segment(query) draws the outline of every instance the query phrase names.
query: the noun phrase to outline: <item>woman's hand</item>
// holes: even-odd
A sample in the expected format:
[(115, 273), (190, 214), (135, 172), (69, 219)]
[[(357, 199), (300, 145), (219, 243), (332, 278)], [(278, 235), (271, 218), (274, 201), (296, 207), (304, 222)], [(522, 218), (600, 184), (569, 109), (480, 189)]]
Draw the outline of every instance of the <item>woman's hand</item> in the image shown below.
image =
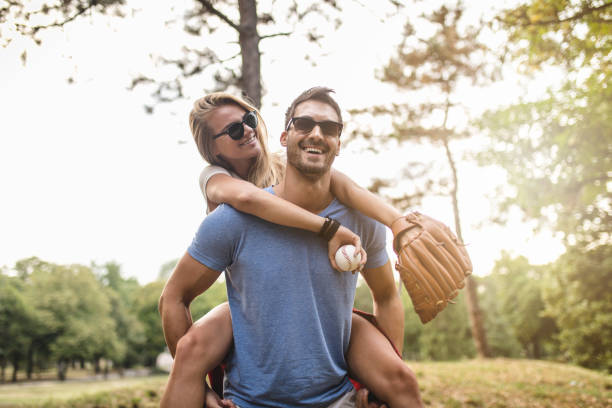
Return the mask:
[(205, 403), (204, 407), (209, 408), (236, 408), (236, 406), (231, 400), (225, 399), (221, 399), (207, 384), (206, 389)]
[(387, 405), (378, 401), (368, 401), (369, 390), (362, 388), (357, 392), (356, 399), (356, 408), (387, 408)]
[(367, 261), (367, 255), (365, 251), (362, 247), (360, 237), (344, 226), (340, 226), (340, 227), (329, 242), (328, 245), (328, 257), (333, 268), (341, 272), (341, 271), (335, 261), (335, 254), (342, 245), (350, 244), (356, 246), (356, 252), (361, 253), (361, 261), (358, 268), (352, 273), (361, 271)]

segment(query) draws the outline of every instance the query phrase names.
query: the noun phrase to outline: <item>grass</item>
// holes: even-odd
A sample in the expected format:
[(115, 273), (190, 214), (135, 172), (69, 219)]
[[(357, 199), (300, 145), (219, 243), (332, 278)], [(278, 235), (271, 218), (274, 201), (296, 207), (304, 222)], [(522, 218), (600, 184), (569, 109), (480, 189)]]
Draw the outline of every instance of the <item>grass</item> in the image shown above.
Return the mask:
[[(428, 408), (476, 408), (480, 407), (503, 408), (541, 407), (568, 408), (612, 408), (612, 376), (573, 366), (551, 362), (524, 360), (494, 359), (456, 362), (408, 362), (418, 376), (423, 399)], [(167, 376), (153, 376), (144, 378), (133, 378), (109, 381), (56, 383), (44, 382), (36, 385), (0, 385), (0, 407), (18, 407), (131, 408), (157, 407), (166, 382)]]
[(125, 408), (139, 408), (158, 407), (167, 379), (166, 375), (135, 378), (126, 378), (118, 380), (81, 381), (59, 382), (44, 381), (36, 383), (0, 385), (0, 407), (47, 407), (51, 408), (63, 407), (86, 408), (102, 407)]
[(423, 399), (427, 407), (436, 408), (440, 407), (451, 408), (467, 407), (518, 408), (526, 407), (541, 408), (549, 407), (560, 408), (608, 408), (612, 407), (612, 377), (598, 372), (564, 364), (543, 361), (523, 360), (496, 359), (492, 360), (475, 360), (460, 362), (443, 362), (409, 363), (417, 375)]

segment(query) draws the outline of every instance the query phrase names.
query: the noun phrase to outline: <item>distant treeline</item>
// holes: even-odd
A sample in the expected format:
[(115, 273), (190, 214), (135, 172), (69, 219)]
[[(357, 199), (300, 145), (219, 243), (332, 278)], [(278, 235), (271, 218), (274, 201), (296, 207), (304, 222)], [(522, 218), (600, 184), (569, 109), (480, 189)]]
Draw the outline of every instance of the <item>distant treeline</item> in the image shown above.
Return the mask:
[[(494, 357), (528, 358), (558, 360), (612, 373), (612, 245), (603, 245), (589, 251), (570, 249), (556, 261), (547, 265), (530, 265), (525, 257), (512, 258), (506, 253), (497, 262), (491, 273), (485, 277), (474, 276), (469, 279), (477, 279), (479, 302), (483, 314), (488, 343)], [(463, 290), (455, 300), (456, 304), (451, 304), (431, 322), (425, 325), (421, 324), (404, 289), (401, 290), (405, 310), (404, 358), (416, 360), (454, 360), (476, 357), (476, 352), (469, 325)], [(371, 311), (371, 297), (366, 285), (358, 286), (355, 304), (357, 308)]]
[[(5, 269), (0, 272), (0, 349), (1, 381), (16, 380), (18, 371), (23, 371), (29, 379), (38, 371), (56, 368), (59, 379), (65, 379), (67, 368), (72, 364), (92, 364), (96, 371), (101, 370), (100, 360), (110, 361), (115, 369), (155, 365), (156, 357), (166, 348), (158, 310), (158, 302), (167, 274), (174, 263), (166, 264), (158, 280), (142, 286), (133, 278), (123, 278), (119, 264), (109, 263), (102, 266), (58, 265), (33, 257), (19, 261), (11, 270)], [(612, 245), (603, 245), (589, 251), (569, 250), (554, 263), (541, 266), (532, 265), (523, 257), (512, 258), (505, 253), (490, 274), (484, 277), (475, 277), (489, 344), (494, 357), (519, 357), (565, 361), (591, 368), (612, 372)], [(421, 324), (404, 289), (401, 296), (406, 308), (404, 357), (413, 360), (454, 360), (474, 357), (476, 353), (471, 334), (463, 293), (429, 324)], [(191, 304), (191, 314), (195, 320), (226, 299), (225, 284), (218, 282)], [(354, 306), (370, 312), (372, 304), (367, 285), (359, 285)]]
[[(109, 263), (102, 266), (64, 265), (49, 263), (34, 257), (18, 261), (12, 270), (0, 270), (0, 381), (16, 381), (18, 371), (24, 372), (29, 380), (37, 372), (56, 368), (59, 379), (65, 379), (68, 366), (77, 364), (83, 367), (89, 362), (97, 372), (102, 371), (101, 360), (109, 361), (116, 370), (138, 366), (155, 367), (157, 355), (166, 349), (158, 309), (158, 300), (164, 285), (163, 279), (141, 286), (135, 278), (123, 278), (119, 264)], [(218, 283), (192, 304), (193, 316), (201, 316), (226, 298), (224, 285)], [(6, 367), (12, 367), (12, 372), (8, 375)]]

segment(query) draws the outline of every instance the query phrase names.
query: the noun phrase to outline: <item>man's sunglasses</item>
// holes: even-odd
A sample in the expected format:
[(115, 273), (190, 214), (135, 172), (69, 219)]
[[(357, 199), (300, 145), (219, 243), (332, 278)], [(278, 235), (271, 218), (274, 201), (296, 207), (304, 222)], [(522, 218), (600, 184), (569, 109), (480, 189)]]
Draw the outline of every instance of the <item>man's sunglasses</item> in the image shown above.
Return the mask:
[(296, 131), (304, 133), (310, 133), (314, 128), (317, 124), (320, 128), (322, 133), (326, 136), (340, 136), (343, 126), (342, 124), (334, 121), (329, 120), (321, 121), (316, 121), (309, 117), (292, 117), (289, 122), (286, 129), (288, 131), (291, 125), (293, 124)]
[(227, 133), (233, 140), (240, 140), (244, 135), (244, 128), (243, 124), (245, 124), (254, 130), (258, 124), (258, 119), (255, 110), (245, 113), (245, 114), (240, 122), (234, 122), (228, 125), (225, 130), (218, 134), (212, 137), (215, 139)]

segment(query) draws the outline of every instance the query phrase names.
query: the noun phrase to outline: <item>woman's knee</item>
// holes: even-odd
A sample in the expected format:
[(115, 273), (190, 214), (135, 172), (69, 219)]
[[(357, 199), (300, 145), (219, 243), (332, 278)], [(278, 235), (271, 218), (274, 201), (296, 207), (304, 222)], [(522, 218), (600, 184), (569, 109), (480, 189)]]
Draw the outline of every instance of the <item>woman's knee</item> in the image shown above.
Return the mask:
[(195, 323), (179, 341), (177, 345), (176, 357), (175, 361), (190, 362), (190, 364), (203, 365), (216, 364), (224, 358), (231, 345), (233, 335), (231, 327), (231, 319), (228, 306), (225, 304), (218, 306)]
[(193, 361), (197, 357), (202, 357), (206, 352), (207, 347), (205, 345), (198, 334), (194, 332), (188, 332), (178, 341), (176, 350), (175, 361)]

